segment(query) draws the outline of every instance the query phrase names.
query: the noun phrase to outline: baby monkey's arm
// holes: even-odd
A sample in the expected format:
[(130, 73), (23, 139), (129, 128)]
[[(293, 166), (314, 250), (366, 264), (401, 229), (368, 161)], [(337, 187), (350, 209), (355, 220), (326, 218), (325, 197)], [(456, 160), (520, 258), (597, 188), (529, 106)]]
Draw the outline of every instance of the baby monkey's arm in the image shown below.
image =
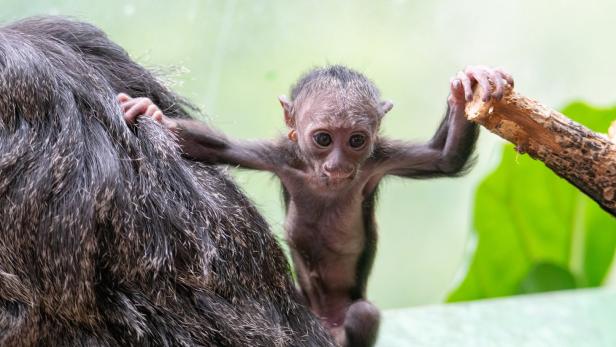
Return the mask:
[(463, 174), (468, 166), (469, 160), (473, 152), (478, 133), (478, 126), (466, 119), (465, 110), (466, 102), (472, 100), (473, 86), (477, 83), (481, 91), (481, 95), (484, 101), (491, 99), (501, 100), (506, 82), (513, 85), (512, 76), (501, 70), (482, 66), (471, 66), (458, 73), (450, 82), (450, 94), (448, 100), (447, 113), (438, 128), (432, 139), (426, 143), (418, 144), (382, 139), (377, 147), (378, 156), (376, 161), (379, 165), (376, 169), (382, 175), (389, 174), (414, 178), (446, 176), (457, 176)]
[(202, 122), (188, 119), (168, 118), (149, 98), (135, 98), (123, 93), (117, 96), (127, 124), (135, 124), (140, 117), (148, 117), (157, 122), (175, 134), (179, 144), (184, 154), (196, 160), (213, 164), (225, 164), (250, 169), (274, 172), (281, 166), (276, 156), (276, 144), (272, 141), (261, 140), (257, 141), (243, 141), (231, 139), (211, 128)]

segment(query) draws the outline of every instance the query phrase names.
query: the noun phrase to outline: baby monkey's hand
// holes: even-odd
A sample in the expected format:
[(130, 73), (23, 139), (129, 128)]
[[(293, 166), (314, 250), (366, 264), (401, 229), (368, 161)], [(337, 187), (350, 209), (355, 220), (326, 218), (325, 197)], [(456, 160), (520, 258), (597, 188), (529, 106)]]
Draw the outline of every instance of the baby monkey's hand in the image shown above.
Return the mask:
[(206, 162), (217, 162), (221, 152), (229, 146), (224, 136), (218, 134), (209, 127), (203, 123), (189, 119), (177, 119), (166, 117), (157, 105), (151, 100), (145, 97), (134, 98), (124, 93), (120, 93), (117, 97), (122, 110), (124, 119), (127, 124), (135, 124), (140, 117), (148, 117), (174, 133), (177, 141), (180, 146), (182, 153), (194, 159)]
[(170, 118), (166, 117), (162, 111), (148, 98), (142, 97), (134, 98), (124, 93), (120, 93), (117, 97), (124, 115), (125, 121), (129, 124), (134, 124), (139, 117), (149, 117), (171, 131), (176, 132), (178, 131), (178, 126), (177, 122)]

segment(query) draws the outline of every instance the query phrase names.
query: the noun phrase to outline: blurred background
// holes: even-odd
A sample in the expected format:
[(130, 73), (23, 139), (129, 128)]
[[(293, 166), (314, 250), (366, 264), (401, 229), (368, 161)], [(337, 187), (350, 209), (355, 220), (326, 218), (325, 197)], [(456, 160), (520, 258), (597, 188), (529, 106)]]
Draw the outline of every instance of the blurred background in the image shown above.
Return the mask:
[[(616, 103), (616, 55), (614, 17), (616, 2), (608, 0), (588, 2), (573, 1), (403, 0), (373, 1), (282, 1), (214, 0), (158, 1), (109, 0), (102, 2), (1, 0), (0, 22), (5, 23), (28, 16), (47, 14), (73, 16), (99, 26), (141, 63), (158, 70), (174, 89), (198, 105), (214, 125), (230, 135), (242, 138), (273, 137), (284, 133), (283, 116), (277, 100), (301, 74), (312, 67), (327, 64), (344, 64), (362, 72), (376, 82), (385, 98), (393, 100), (395, 107), (387, 116), (382, 129), (387, 136), (424, 141), (431, 137), (445, 110), (449, 78), (467, 65), (482, 64), (503, 67), (515, 77), (517, 90), (558, 109), (573, 100), (584, 100), (594, 105), (605, 106)], [(477, 165), (465, 178), (416, 181), (392, 178), (383, 183), (377, 213), (380, 235), (376, 260), (369, 286), (369, 298), (383, 309), (443, 302), (463, 280), (477, 245), (473, 221), (474, 195), (480, 181), (499, 164), (503, 152), (501, 140), (482, 130)], [(264, 214), (277, 233), (282, 233), (283, 211), (278, 182), (268, 174), (232, 171), (238, 181)], [(571, 222), (546, 227), (552, 231), (568, 233)], [(614, 248), (607, 248), (603, 263), (611, 264)], [(576, 249), (576, 237), (566, 240), (568, 249)], [(598, 284), (605, 283), (610, 276), (601, 274)], [(497, 242), (510, 242), (493, 234)], [(613, 224), (605, 227), (615, 234)], [(471, 295), (457, 299), (479, 298)]]

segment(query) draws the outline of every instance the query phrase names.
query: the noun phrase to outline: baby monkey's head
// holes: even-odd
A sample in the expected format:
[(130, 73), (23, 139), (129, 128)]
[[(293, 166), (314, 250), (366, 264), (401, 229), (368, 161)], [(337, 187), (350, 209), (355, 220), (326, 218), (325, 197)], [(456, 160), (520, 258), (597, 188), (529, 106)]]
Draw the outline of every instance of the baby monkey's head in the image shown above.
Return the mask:
[(356, 176), (363, 162), (371, 155), (377, 135), (381, 119), (394, 105), (389, 101), (381, 101), (379, 92), (374, 83), (358, 72), (342, 66), (336, 65), (311, 70), (298, 80), (291, 91), (291, 99), (281, 96), (280, 101), (284, 110), (285, 122), (290, 129), (289, 140), (297, 142), (303, 155), (318, 176), (324, 178), (328, 186), (343, 186)]

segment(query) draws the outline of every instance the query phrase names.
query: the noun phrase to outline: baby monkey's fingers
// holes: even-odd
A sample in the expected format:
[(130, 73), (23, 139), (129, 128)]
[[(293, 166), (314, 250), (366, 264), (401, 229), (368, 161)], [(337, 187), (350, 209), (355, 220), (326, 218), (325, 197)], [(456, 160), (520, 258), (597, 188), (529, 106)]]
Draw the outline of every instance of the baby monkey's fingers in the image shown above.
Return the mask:
[(138, 117), (146, 114), (148, 108), (153, 104), (151, 100), (146, 98), (138, 98), (127, 102), (124, 106), (125, 109), (124, 114), (124, 118), (126, 122), (132, 124), (136, 121)]
[(164, 127), (175, 132), (178, 132), (178, 125), (176, 121), (165, 116), (163, 112), (160, 109), (151, 99), (143, 97), (138, 98), (134, 98), (124, 93), (120, 93), (117, 97), (124, 115), (124, 120), (129, 124), (134, 124), (139, 117), (148, 117), (160, 124)]
[(498, 67), (493, 70), (495, 71), (502, 76), (502, 78), (506, 80), (508, 84), (512, 87), (514, 86), (514, 80), (512, 76), (512, 75), (507, 72), (502, 68), (500, 67)]
[(166, 117), (156, 104), (151, 104), (147, 109), (144, 115), (151, 118), (156, 122), (171, 130), (175, 131), (177, 126), (176, 122)]
[(135, 123), (138, 117), (145, 116), (153, 118), (154, 114), (161, 110), (148, 98), (130, 98), (130, 96), (121, 94), (117, 96), (119, 101), (120, 101), (122, 110), (124, 113), (124, 118), (127, 123), (131, 124)]
[(128, 94), (124, 93), (119, 93), (117, 96), (118, 101), (122, 104), (132, 99)]
[(164, 114), (159, 109), (155, 111), (152, 116), (153, 120), (154, 120), (157, 122), (162, 124), (164, 122), (165, 118), (164, 119)]
[(155, 112), (160, 111), (160, 109), (153, 103), (149, 105), (144, 113), (144, 115), (150, 117), (154, 119), (153, 115), (154, 117)]

